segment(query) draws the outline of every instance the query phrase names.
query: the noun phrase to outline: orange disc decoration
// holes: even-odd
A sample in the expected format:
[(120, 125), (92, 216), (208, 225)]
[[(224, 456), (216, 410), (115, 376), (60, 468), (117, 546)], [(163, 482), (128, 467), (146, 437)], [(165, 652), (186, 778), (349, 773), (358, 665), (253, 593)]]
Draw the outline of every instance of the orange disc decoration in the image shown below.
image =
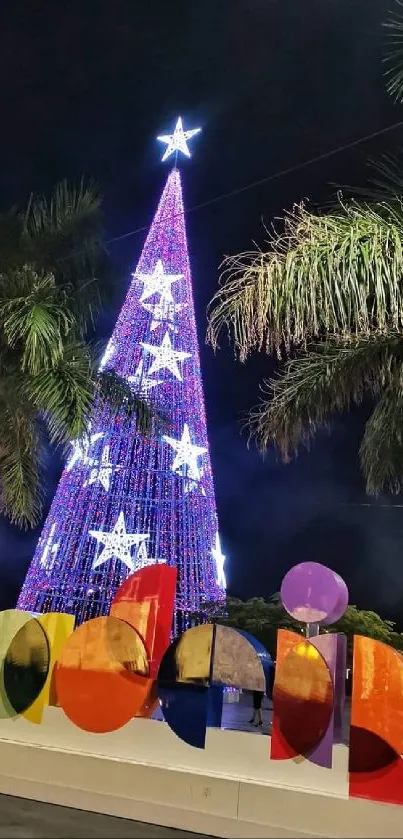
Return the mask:
[(301, 755), (308, 757), (310, 752), (320, 743), (329, 725), (333, 710), (333, 684), (328, 668), (320, 652), (307, 640), (287, 630), (279, 630), (278, 637), (276, 676), (273, 692), (273, 725), (271, 745), (271, 759), (286, 759)]
[(149, 670), (148, 655), (143, 641), (134, 628), (120, 619), (108, 616), (93, 619), (83, 624), (70, 636), (60, 655), (56, 670), (56, 688), (59, 702), (66, 714), (73, 723), (84, 730), (100, 733), (116, 730), (126, 724), (140, 709), (149, 690)]
[(353, 682), (349, 758), (349, 792), (351, 797), (362, 797), (397, 804), (403, 804), (403, 762), (401, 756), (403, 752), (403, 658), (397, 651), (379, 641), (363, 636), (354, 636)]

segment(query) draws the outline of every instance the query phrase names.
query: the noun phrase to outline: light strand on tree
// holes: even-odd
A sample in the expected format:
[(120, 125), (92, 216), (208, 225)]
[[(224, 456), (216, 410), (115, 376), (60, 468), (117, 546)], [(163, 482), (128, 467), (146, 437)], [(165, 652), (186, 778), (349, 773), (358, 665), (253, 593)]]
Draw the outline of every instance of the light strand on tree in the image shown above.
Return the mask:
[(223, 599), (225, 580), (218, 530), (214, 490), (207, 435), (191, 279), (187, 247), (180, 174), (176, 168), (170, 173), (136, 270), (101, 365), (125, 377), (167, 420), (167, 429), (146, 439), (137, 433), (135, 419), (127, 419), (121, 412), (113, 416), (104, 404), (95, 409), (88, 435), (73, 445), (17, 604), (19, 608), (38, 612), (57, 611), (74, 612), (78, 622), (107, 613), (115, 592), (130, 570), (156, 560), (178, 566), (178, 580), (176, 629), (185, 629), (194, 613), (202, 613), (204, 603)]

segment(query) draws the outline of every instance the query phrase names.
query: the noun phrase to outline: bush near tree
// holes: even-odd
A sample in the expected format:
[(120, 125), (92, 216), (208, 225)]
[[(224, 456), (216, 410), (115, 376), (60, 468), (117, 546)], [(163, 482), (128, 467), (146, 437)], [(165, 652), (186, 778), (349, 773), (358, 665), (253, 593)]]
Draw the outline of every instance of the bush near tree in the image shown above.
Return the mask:
[[(276, 656), (277, 630), (281, 628), (305, 634), (305, 625), (293, 619), (286, 611), (281, 603), (280, 596), (277, 594), (267, 600), (257, 597), (245, 601), (231, 597), (227, 598), (225, 616), (216, 615), (217, 622), (247, 631), (263, 643), (274, 660)], [(343, 617), (336, 623), (327, 627), (322, 627), (320, 632), (342, 632), (346, 634), (348, 645), (348, 665), (352, 663), (353, 635), (363, 635), (385, 643), (399, 650), (403, 650), (403, 634), (395, 631), (393, 622), (382, 618), (375, 611), (359, 609), (353, 605), (349, 605)]]

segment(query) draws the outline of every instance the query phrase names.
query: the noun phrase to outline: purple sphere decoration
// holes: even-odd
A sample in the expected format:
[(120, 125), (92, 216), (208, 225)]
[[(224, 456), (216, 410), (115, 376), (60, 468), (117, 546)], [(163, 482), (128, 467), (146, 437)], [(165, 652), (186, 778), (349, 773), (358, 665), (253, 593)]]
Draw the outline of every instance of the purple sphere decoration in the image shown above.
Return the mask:
[(322, 625), (328, 625), (334, 623), (342, 617), (348, 605), (348, 590), (345, 582), (337, 573), (321, 564), (313, 562), (305, 562), (295, 566), (285, 575), (281, 588), (281, 599), (285, 609), (293, 618), (307, 624), (314, 623)]

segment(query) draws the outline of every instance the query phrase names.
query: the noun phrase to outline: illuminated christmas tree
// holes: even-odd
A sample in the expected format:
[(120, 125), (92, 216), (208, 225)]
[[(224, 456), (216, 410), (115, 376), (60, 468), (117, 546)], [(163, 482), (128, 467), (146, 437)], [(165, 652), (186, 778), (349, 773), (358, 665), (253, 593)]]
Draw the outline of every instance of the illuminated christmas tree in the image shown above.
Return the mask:
[(18, 608), (35, 612), (61, 611), (75, 614), (78, 622), (107, 613), (114, 593), (128, 574), (148, 564), (164, 562), (178, 567), (178, 581), (175, 629), (180, 630), (190, 624), (192, 612), (203, 613), (203, 604), (223, 599), (225, 587), (224, 562), (218, 531), (213, 481), (209, 452), (180, 175), (176, 165), (177, 152), (190, 156), (187, 141), (199, 131), (185, 131), (179, 119), (173, 134), (157, 138), (166, 145), (163, 161), (175, 154), (175, 168), (170, 173), (123, 306), (101, 364), (103, 369), (110, 369), (127, 378), (137, 393), (141, 393), (167, 422), (164, 429), (145, 438), (136, 432), (135, 419), (110, 414), (105, 404), (95, 411), (85, 439), (74, 441), (18, 601)]

